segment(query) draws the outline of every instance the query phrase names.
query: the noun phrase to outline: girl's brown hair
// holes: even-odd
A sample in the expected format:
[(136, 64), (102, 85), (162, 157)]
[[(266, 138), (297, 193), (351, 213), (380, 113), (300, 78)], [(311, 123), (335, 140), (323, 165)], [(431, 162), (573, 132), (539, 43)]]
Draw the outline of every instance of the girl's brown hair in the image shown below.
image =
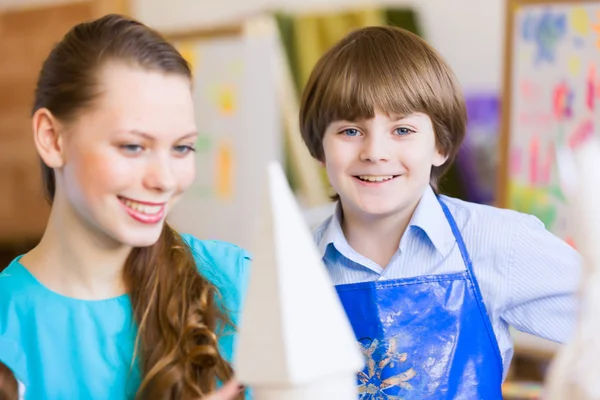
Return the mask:
[[(233, 324), (218, 302), (216, 287), (199, 274), (193, 255), (181, 236), (165, 224), (157, 244), (147, 247), (133, 249), (127, 259), (124, 270), (124, 277), (130, 296), (138, 331), (136, 350), (142, 375), (138, 398), (157, 400), (196, 399), (214, 390), (217, 380), (226, 381), (232, 377), (232, 368), (221, 355), (218, 348), (217, 333)], [(48, 109), (60, 122), (68, 123), (93, 105), (100, 93), (97, 73), (108, 62), (124, 62), (138, 68), (185, 76), (191, 80), (190, 67), (177, 50), (157, 33), (137, 21), (118, 15), (109, 15), (100, 19), (75, 26), (53, 49), (43, 65), (37, 84), (33, 113), (42, 108)], [(42, 162), (42, 175), (47, 197), (51, 204), (56, 191), (54, 171)]]
[(303, 91), (299, 120), (302, 137), (313, 157), (324, 162), (323, 137), (329, 124), (337, 120), (356, 120), (373, 118), (376, 108), (391, 116), (406, 116), (416, 112), (427, 114), (432, 120), (437, 146), (448, 158), (444, 164), (432, 169), (430, 183), (437, 191), (437, 182), (446, 171), (454, 159), (465, 134), (467, 117), (464, 99), (455, 75), (439, 54), (420, 37), (406, 30), (394, 27), (381, 26), (364, 28), (350, 33), (324, 54), (316, 64)]
[(4, 364), (0, 361), (0, 400), (18, 400), (19, 394), (18, 383), (14, 375), (10, 369)]

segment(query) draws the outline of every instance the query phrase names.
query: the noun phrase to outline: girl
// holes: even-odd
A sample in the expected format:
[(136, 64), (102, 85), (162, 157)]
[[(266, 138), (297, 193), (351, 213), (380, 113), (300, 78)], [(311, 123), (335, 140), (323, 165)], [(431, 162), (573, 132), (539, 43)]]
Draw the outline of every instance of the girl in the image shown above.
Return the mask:
[(214, 391), (219, 382), (232, 381), (218, 394), (220, 399), (242, 398), (229, 363), (233, 348), (232, 334), (246, 279), (249, 258), (246, 252), (230, 244), (202, 241), (176, 232), (165, 222), (166, 216), (195, 178), (194, 151), (196, 132), (192, 100), (190, 67), (179, 53), (159, 35), (138, 22), (113, 14), (75, 27), (52, 50), (42, 68), (36, 88), (32, 121), (35, 145), (42, 161), (42, 175), (47, 197), (53, 207), (41, 242), (28, 253), (15, 259), (0, 275), (0, 359), (24, 386), (27, 399), (199, 399)]

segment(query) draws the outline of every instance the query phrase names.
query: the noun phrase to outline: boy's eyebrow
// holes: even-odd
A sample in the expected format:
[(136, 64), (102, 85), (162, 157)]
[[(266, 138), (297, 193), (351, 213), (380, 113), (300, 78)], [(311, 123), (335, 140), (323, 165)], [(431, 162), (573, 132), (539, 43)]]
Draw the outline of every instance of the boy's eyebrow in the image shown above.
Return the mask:
[(406, 114), (393, 114), (389, 116), (391, 120), (397, 121), (408, 118), (415, 115), (417, 113), (410, 113)]
[(357, 122), (355, 121), (354, 121), (343, 119), (338, 119), (336, 120), (332, 120), (329, 124), (328, 126), (335, 126), (347, 124), (352, 124)]

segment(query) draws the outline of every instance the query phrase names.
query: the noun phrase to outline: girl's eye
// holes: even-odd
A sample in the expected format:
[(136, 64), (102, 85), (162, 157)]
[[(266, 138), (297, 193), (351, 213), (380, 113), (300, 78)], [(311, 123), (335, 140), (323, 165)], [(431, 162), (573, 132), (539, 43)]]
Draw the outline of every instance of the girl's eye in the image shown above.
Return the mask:
[(137, 154), (143, 151), (143, 147), (141, 145), (131, 144), (127, 144), (125, 145), (120, 145), (121, 149), (125, 150), (126, 153), (133, 154)]
[(174, 148), (176, 152), (182, 155), (189, 154), (187, 153), (195, 152), (195, 148), (191, 146), (187, 145), (181, 145), (179, 146), (175, 146)]

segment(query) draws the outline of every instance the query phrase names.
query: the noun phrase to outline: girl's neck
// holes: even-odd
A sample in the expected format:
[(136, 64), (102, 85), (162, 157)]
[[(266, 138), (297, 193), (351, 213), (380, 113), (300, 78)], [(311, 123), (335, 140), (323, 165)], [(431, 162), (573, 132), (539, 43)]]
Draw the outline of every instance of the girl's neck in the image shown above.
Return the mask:
[(64, 296), (87, 300), (96, 300), (112, 298), (126, 293), (123, 277), (123, 268), (131, 248), (115, 241), (84, 222), (69, 205), (61, 207), (56, 201), (53, 205), (48, 224), (40, 243), (19, 261), (44, 285), (50, 289)]

